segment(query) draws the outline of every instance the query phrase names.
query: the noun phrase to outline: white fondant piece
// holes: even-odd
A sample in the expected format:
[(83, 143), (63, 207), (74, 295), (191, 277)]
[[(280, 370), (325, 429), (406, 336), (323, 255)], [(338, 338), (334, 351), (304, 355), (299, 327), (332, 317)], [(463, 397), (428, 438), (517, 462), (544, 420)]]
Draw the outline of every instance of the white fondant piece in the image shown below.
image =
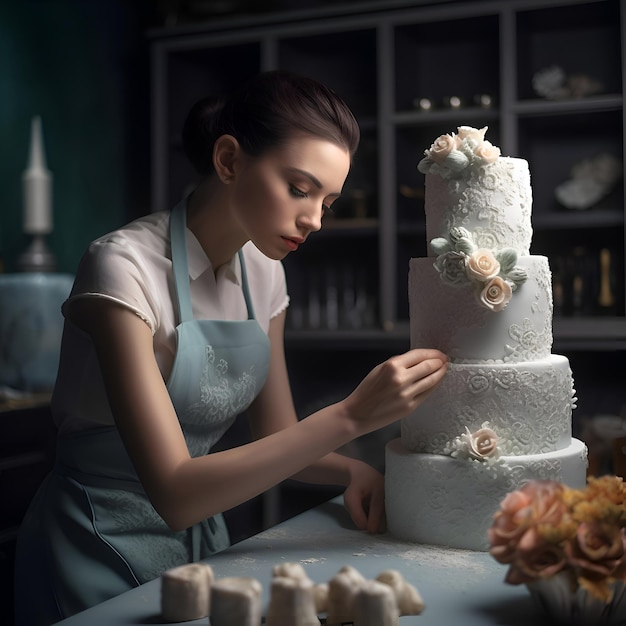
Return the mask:
[(261, 622), (261, 584), (257, 579), (246, 577), (227, 577), (215, 581), (212, 587), (210, 622), (211, 626), (258, 626)]
[(460, 460), (440, 455), (414, 453), (406, 449), (398, 437), (388, 443), (386, 449), (386, 475), (385, 479), (386, 505), (389, 532), (396, 538), (410, 542), (441, 545), (457, 548), (482, 551), (488, 550), (488, 529), (501, 502), (508, 493), (519, 488), (529, 480), (553, 479), (575, 488), (583, 488), (586, 483), (587, 451), (585, 444), (574, 438), (565, 449), (548, 453), (502, 457), (494, 464), (474, 460)]
[(287, 562), (273, 566), (272, 573), (273, 577), (280, 577), (298, 579), (309, 579), (304, 569), (300, 563), (294, 562)]
[(427, 174), (425, 181), (426, 198), (425, 203), (427, 243), (436, 237), (447, 236), (451, 227), (463, 227), (472, 233), (475, 243), (481, 248), (495, 249), (508, 247), (516, 250), (519, 255), (528, 255), (532, 237), (531, 215), (532, 203), (532, 194), (528, 164), (525, 160), (501, 156), (496, 162), (466, 169), (458, 177), (444, 178), (438, 174)]
[(377, 581), (387, 585), (393, 590), (400, 615), (418, 615), (422, 613), (425, 607), (424, 603), (419, 593), (416, 588), (406, 581), (402, 574), (396, 570), (385, 570), (376, 577)]
[(353, 621), (353, 603), (356, 592), (365, 581), (363, 578), (359, 579), (354, 577), (351, 571), (340, 571), (332, 578), (328, 582), (327, 617), (327, 623), (332, 624), (339, 624)]
[(208, 616), (210, 611), (211, 586), (214, 580), (214, 575), (212, 569), (209, 565), (200, 563), (192, 563), (172, 568), (163, 573), (161, 577), (161, 612), (164, 619), (171, 622), (180, 622), (200, 619)]
[(365, 577), (357, 570), (357, 569), (350, 565), (345, 565), (340, 568), (338, 574), (345, 574), (352, 582), (356, 586), (366, 581)]
[(272, 579), (270, 598), (266, 619), (267, 626), (314, 626), (320, 624), (317, 614), (315, 602), (313, 582), (307, 578), (301, 578), (295, 577), (291, 578), (278, 576)]
[(552, 332), (552, 315), (553, 307), (550, 269), (547, 258), (542, 256), (527, 256), (518, 258), (518, 265), (527, 271), (528, 279), (513, 292), (510, 302), (502, 311), (493, 312), (479, 303), (475, 290), (471, 285), (453, 286), (443, 281), (440, 274), (434, 267), (432, 258), (413, 258), (409, 264), (409, 296), (411, 348), (435, 348), (441, 350), (454, 362), (516, 362), (534, 360), (547, 357), (551, 351), (553, 337)]
[(315, 584), (314, 589), (314, 597), (317, 614), (318, 613), (326, 612), (328, 607), (328, 600), (329, 586), (327, 582)]
[(353, 621), (352, 622), (354, 626), (399, 626), (399, 612), (395, 596), (393, 590), (387, 585), (374, 580), (366, 580), (360, 587), (356, 593), (354, 599)]
[(508, 364), (451, 364), (442, 382), (412, 414), (401, 421), (402, 443), (411, 451), (438, 454), (444, 454), (445, 446), (468, 429), (474, 433), (487, 421), (499, 438), (498, 448), (503, 455), (537, 454), (566, 448), (570, 444), (572, 411), (574, 404), (573, 380), (568, 359), (560, 355), (552, 355), (547, 358), (532, 362)]

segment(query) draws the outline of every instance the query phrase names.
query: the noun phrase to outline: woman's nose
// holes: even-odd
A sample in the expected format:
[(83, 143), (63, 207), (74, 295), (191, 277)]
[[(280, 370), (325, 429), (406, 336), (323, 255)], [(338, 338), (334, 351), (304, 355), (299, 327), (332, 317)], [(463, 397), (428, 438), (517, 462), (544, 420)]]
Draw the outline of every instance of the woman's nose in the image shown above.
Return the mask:
[(298, 220), (298, 225), (306, 229), (311, 232), (319, 231), (322, 226), (322, 219), (324, 208), (322, 204), (318, 205), (312, 205), (300, 214)]

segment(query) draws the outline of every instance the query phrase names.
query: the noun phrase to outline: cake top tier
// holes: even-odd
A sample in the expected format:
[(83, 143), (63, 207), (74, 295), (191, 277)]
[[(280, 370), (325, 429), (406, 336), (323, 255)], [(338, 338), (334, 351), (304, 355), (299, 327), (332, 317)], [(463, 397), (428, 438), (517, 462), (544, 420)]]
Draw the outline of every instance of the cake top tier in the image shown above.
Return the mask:
[[(440, 136), (425, 152), (425, 157), (418, 163), (418, 170), (426, 175), (425, 201), (427, 241), (443, 238), (449, 239), (451, 230), (455, 228), (465, 228), (477, 248), (487, 248), (494, 251), (511, 247), (519, 255), (528, 255), (532, 237), (531, 215), (532, 197), (528, 164), (525, 160), (500, 156), (500, 149), (485, 139), (487, 128), (477, 129), (467, 126), (460, 126), (458, 132)], [(430, 247), (429, 256), (436, 256), (437, 252)]]

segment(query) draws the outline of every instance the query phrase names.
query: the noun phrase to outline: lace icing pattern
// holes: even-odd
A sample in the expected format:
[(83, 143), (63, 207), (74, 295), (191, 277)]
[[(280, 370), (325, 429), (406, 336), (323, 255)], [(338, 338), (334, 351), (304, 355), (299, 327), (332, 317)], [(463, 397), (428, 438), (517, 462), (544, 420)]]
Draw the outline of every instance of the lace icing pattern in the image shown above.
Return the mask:
[[(505, 462), (488, 464), (475, 460), (455, 462), (453, 468), (442, 471), (441, 463), (428, 459), (422, 460), (423, 468), (420, 474), (426, 500), (424, 504), (424, 513), (421, 518), (428, 527), (436, 520), (438, 526), (444, 528), (448, 537), (461, 536), (474, 532), (481, 543), (486, 542), (487, 530), (491, 524), (493, 516), (503, 498), (509, 493), (519, 488), (530, 479), (547, 479), (563, 481), (562, 463), (558, 460), (539, 459), (517, 463), (509, 458)], [(431, 531), (425, 528), (424, 532), (427, 536)], [(463, 463), (463, 469), (458, 468), (458, 463)]]
[(501, 454), (514, 456), (554, 451), (568, 442), (571, 435), (571, 412), (575, 405), (574, 384), (570, 369), (548, 366), (535, 369), (513, 365), (495, 368), (487, 367), (456, 367), (452, 365), (442, 383), (429, 399), (410, 416), (404, 419), (401, 426), (403, 444), (411, 451), (445, 455), (450, 442), (467, 429), (477, 431), (486, 420), (500, 439), (499, 449)]
[[(445, 206), (445, 213), (439, 224), (440, 232), (448, 232), (452, 227), (461, 226), (471, 231), (478, 246), (492, 249), (508, 246), (515, 248), (522, 254), (528, 254), (532, 232), (530, 227), (531, 205), (531, 196), (528, 178), (520, 175), (512, 159), (500, 158), (496, 163), (467, 168), (460, 177), (447, 180), (441, 179), (441, 198), (435, 193), (428, 203), (427, 212), (435, 212), (430, 208)], [(520, 210), (515, 219), (511, 219), (511, 208)]]

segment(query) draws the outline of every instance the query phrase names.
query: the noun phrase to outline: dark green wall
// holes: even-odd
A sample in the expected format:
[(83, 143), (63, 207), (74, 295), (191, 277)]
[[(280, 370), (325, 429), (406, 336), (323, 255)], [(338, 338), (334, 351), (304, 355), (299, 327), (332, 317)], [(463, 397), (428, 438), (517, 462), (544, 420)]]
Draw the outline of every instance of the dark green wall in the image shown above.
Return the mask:
[(57, 258), (59, 271), (73, 273), (85, 246), (94, 238), (148, 211), (149, 124), (148, 117), (148, 57), (144, 33), (146, 10), (142, 3), (120, 0), (0, 0), (0, 253), (7, 271), (15, 271), (17, 257), (30, 241), (22, 232), (22, 173), (27, 163), (31, 117), (41, 115), (48, 167), (53, 173), (54, 232), (48, 237), (49, 246)]

